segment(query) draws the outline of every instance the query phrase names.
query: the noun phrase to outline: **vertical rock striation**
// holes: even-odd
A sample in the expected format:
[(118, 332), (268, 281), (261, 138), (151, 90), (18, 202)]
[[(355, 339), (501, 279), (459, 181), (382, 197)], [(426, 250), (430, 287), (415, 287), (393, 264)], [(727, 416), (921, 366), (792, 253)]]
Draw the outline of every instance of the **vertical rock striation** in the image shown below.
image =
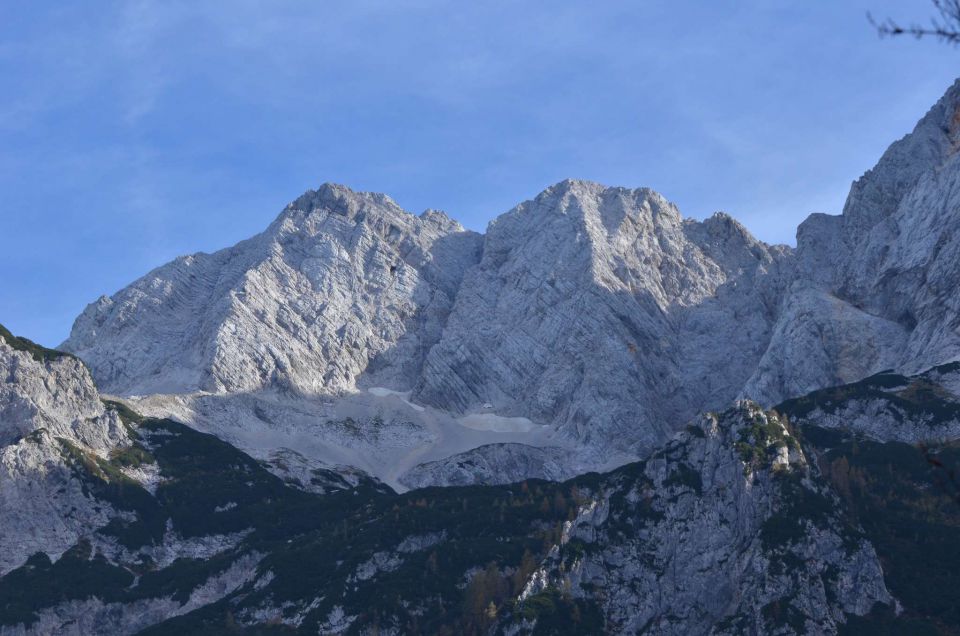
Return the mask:
[(480, 239), (440, 212), (428, 211), (417, 217), (404, 211), (385, 195), (355, 192), (329, 183), (296, 199), (262, 234), (220, 252), (183, 257), (157, 269), (111, 297), (103, 297), (83, 311), (63, 347), (86, 360), (104, 390), (126, 394), (194, 392), (241, 393), (273, 387), (307, 395), (332, 394), (354, 389), (364, 373), (371, 383), (386, 383), (401, 388), (411, 385), (428, 350), (438, 338), (465, 270), (479, 258)]

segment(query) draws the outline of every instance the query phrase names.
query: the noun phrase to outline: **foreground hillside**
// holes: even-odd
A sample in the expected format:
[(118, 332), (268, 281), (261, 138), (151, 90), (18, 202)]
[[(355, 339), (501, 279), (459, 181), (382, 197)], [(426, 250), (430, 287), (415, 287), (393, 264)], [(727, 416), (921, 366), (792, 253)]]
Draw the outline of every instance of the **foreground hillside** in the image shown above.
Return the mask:
[[(882, 439), (873, 431), (844, 430), (828, 414), (868, 397), (898, 404), (905, 386), (919, 422), (957, 409), (952, 367), (921, 376), (927, 391), (909, 390), (917, 379), (875, 380), (890, 392), (851, 386), (786, 404), (777, 413), (747, 402), (699, 418), (641, 462), (563, 482), (529, 480), (509, 485), (431, 488), (397, 494), (375, 481), (316, 471), (308, 483), (277, 477), (278, 467), (264, 465), (221, 440), (169, 420), (143, 418), (119, 403), (102, 400), (78, 361), (4, 334), (0, 346), (5, 382), (0, 412), (21, 414), (15, 432), (5, 415), (0, 526), (4, 559), (0, 579), (0, 634), (244, 633), (454, 634), (667, 633), (875, 633), (880, 629), (960, 633), (954, 598), (960, 563), (960, 504), (950, 470), (960, 463), (960, 451), (950, 444), (921, 447)], [(43, 526), (73, 529), (36, 540), (31, 504), (44, 512)], [(87, 398), (71, 410), (50, 411), (49, 405), (62, 403), (64, 387)], [(96, 511), (77, 524), (81, 511)]]

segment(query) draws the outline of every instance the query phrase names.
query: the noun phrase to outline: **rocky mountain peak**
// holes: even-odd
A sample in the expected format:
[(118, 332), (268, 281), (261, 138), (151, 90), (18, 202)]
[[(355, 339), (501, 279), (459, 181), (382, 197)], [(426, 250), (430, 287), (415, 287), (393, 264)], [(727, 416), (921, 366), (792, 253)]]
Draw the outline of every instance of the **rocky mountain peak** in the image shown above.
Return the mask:
[(315, 190), (309, 190), (288, 205), (266, 231), (265, 236), (284, 244), (300, 242), (319, 236), (331, 234), (331, 229), (342, 235), (350, 231), (357, 238), (365, 231), (377, 233), (389, 240), (396, 240), (403, 231), (418, 231), (422, 224), (419, 218), (402, 209), (395, 201), (385, 194), (355, 191), (343, 185), (325, 183)]
[(641, 225), (649, 229), (658, 224), (680, 223), (681, 217), (679, 210), (662, 195), (648, 188), (631, 189), (622, 187), (611, 187), (587, 180), (566, 179), (544, 190), (533, 199), (522, 204), (491, 223), (491, 229), (515, 216), (524, 217), (528, 223), (547, 222), (550, 217), (569, 217), (587, 224), (587, 228), (602, 227), (609, 233), (616, 233), (624, 222)]
[(717, 212), (702, 221), (688, 219), (684, 221), (684, 231), (688, 238), (707, 256), (729, 270), (748, 271), (759, 266), (770, 268), (776, 263), (787, 262), (793, 256), (794, 250), (786, 245), (768, 245), (755, 238), (744, 225), (725, 212)]
[(426, 222), (434, 224), (438, 227), (451, 232), (461, 232), (466, 229), (456, 220), (451, 217), (444, 211), (432, 208), (428, 208), (421, 213), (418, 218)]
[(288, 234), (303, 232), (313, 235), (329, 216), (338, 216), (359, 225), (395, 224), (402, 228), (417, 231), (438, 231), (444, 233), (461, 232), (465, 231), (462, 225), (441, 210), (427, 209), (419, 215), (414, 215), (400, 207), (391, 197), (383, 193), (356, 191), (344, 185), (327, 182), (322, 184), (316, 190), (309, 190), (286, 206), (271, 226)]
[(86, 309), (63, 347), (84, 357), (103, 386), (118, 393), (242, 392), (273, 388), (307, 394), (336, 393), (354, 388), (361, 373), (386, 374), (398, 386), (410, 385), (431, 342), (436, 340), (465, 270), (479, 258), (480, 238), (437, 212), (418, 217), (407, 212), (385, 195), (352, 191), (344, 186), (325, 184), (291, 202), (264, 233), (219, 252), (178, 259), (153, 271), (106, 301), (102, 299)]
[(916, 125), (912, 132), (891, 145), (874, 168), (869, 170), (853, 184), (843, 211), (843, 219), (848, 232), (853, 233), (866, 231), (879, 220), (893, 213), (920, 179), (941, 168), (944, 162), (956, 153), (960, 139), (960, 80), (958, 80)]
[(756, 244), (760, 242), (751, 234), (747, 228), (733, 217), (727, 213), (722, 211), (718, 211), (701, 222), (708, 235), (717, 240), (723, 242), (733, 240), (743, 243)]
[[(722, 236), (720, 229), (684, 221), (674, 205), (650, 189), (609, 188), (593, 182), (566, 180), (497, 218), (489, 227), (480, 263), (466, 275), (442, 338), (428, 356), (414, 396), (442, 409), (465, 412), (490, 404), (497, 409), (559, 426), (577, 439), (612, 440), (616, 429), (644, 446), (666, 434), (664, 423), (691, 415), (691, 406), (731, 400), (739, 389), (729, 385), (749, 376), (748, 368), (760, 356), (757, 339), (764, 340), (770, 318), (763, 312), (750, 316), (749, 341), (741, 340), (743, 319), (734, 317), (745, 305), (767, 306), (765, 273), (776, 268), (784, 255), (743, 233), (738, 244), (728, 240), (725, 248), (711, 245), (710, 233)], [(735, 355), (713, 358), (719, 329), (729, 341), (739, 341)], [(691, 377), (710, 378), (694, 387)], [(634, 387), (625, 393), (610, 387)]]
[(326, 182), (314, 190), (308, 190), (288, 205), (280, 217), (308, 215), (319, 210), (350, 217), (355, 217), (365, 205), (390, 209), (399, 213), (406, 213), (387, 194), (355, 191), (345, 185)]
[(723, 406), (739, 395), (769, 405), (831, 384), (852, 382), (889, 367), (910, 373), (960, 357), (960, 311), (954, 285), (960, 278), (960, 244), (952, 231), (960, 221), (960, 164), (953, 153), (960, 85), (955, 85), (909, 136), (891, 146), (878, 165), (855, 184), (842, 216), (814, 215), (798, 230), (798, 249), (766, 245), (725, 212), (701, 221), (683, 219), (675, 205), (653, 190), (609, 187), (590, 181), (565, 179), (493, 220), (484, 236), (467, 231), (440, 211), (411, 215), (389, 198), (328, 183), (294, 200), (265, 233), (221, 252), (176, 260), (84, 311), (65, 347), (83, 357), (105, 389), (120, 393), (188, 393), (200, 389), (226, 395), (280, 391), (293, 396), (338, 396), (372, 387), (411, 393), (410, 400), (457, 417), (479, 414), (526, 418), (604, 453), (610, 447), (642, 453), (698, 412)]

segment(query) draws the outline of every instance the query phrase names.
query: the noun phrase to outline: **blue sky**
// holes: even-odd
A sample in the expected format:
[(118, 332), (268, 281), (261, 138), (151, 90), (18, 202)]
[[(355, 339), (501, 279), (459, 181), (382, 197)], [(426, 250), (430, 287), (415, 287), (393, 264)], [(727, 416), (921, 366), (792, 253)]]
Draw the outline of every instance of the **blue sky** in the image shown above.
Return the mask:
[(43, 344), (58, 345), (83, 307), (179, 254), (219, 249), (261, 231), (296, 195), (327, 180), (389, 194), (410, 211), (440, 207), (473, 229), (565, 177), (588, 178), (612, 185), (653, 187), (678, 204), (685, 215), (700, 218), (725, 209), (765, 241), (792, 243), (796, 224), (812, 211), (839, 212), (851, 181), (871, 166), (890, 142), (908, 132), (960, 72), (960, 51), (934, 42), (877, 39), (864, 14), (921, 20), (930, 14), (927, 0), (582, 1), (246, 1), (202, 2), (169, 0), (161, 2), (2, 3), (0, 12), (0, 323)]

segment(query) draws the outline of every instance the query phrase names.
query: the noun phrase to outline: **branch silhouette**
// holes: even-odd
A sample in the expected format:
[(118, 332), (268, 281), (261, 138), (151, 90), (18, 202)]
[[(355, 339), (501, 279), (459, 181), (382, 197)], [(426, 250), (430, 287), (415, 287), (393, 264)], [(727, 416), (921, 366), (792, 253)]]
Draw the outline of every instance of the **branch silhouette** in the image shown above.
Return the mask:
[(880, 37), (893, 37), (903, 35), (910, 35), (918, 39), (925, 37), (930, 37), (955, 46), (960, 44), (960, 0), (931, 0), (938, 15), (931, 18), (929, 26), (923, 26), (919, 24), (904, 26), (890, 18), (878, 21), (869, 13), (867, 17), (869, 21), (877, 30)]

